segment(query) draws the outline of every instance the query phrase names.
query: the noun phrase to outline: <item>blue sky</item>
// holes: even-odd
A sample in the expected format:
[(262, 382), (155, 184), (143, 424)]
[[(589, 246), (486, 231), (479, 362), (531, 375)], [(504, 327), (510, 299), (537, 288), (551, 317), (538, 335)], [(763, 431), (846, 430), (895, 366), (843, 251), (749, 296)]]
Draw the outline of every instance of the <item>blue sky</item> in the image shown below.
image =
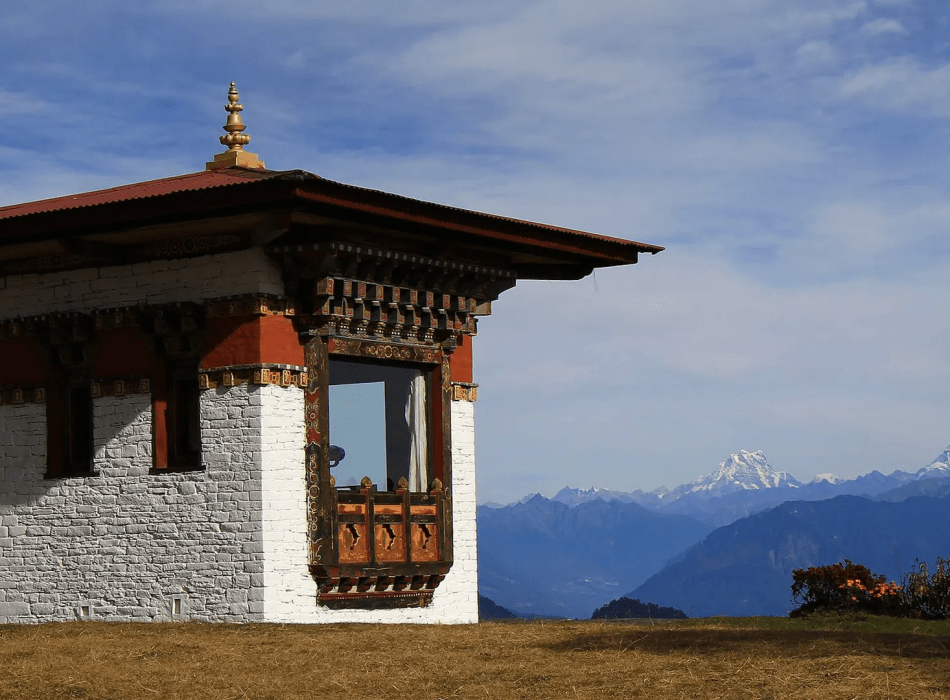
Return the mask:
[(0, 204), (197, 171), (218, 151), (227, 84), (237, 81), (253, 150), (275, 169), (300, 168), (340, 181), (448, 204), (664, 245), (666, 252), (576, 283), (526, 283), (504, 294), (480, 327), (476, 348), (479, 499), (506, 502), (536, 490), (550, 495), (564, 485), (646, 490), (693, 480), (739, 449), (763, 450), (773, 465), (805, 480), (822, 471), (849, 477), (872, 470), (919, 469), (950, 443), (950, 202), (946, 174), (950, 160), (950, 8), (934, 0), (760, 0), (514, 0), (471, 3), (364, 0), (334, 6), (301, 1), (10, 2), (0, 8), (0, 163)]

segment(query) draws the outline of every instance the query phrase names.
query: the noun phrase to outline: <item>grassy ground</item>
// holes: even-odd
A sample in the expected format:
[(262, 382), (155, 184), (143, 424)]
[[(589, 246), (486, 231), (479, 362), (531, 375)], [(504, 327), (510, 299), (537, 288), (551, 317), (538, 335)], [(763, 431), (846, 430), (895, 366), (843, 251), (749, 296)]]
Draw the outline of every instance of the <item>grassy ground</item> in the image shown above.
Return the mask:
[(950, 624), (907, 620), (839, 618), (792, 620), (780, 618), (718, 618), (672, 622), (551, 622), (485, 623), (475, 626), (400, 626), (344, 625), (317, 626), (85, 623), (80, 622), (31, 626), (0, 626), (0, 699), (87, 698), (275, 698), (357, 699), (366, 698), (720, 698), (946, 698), (950, 693)]

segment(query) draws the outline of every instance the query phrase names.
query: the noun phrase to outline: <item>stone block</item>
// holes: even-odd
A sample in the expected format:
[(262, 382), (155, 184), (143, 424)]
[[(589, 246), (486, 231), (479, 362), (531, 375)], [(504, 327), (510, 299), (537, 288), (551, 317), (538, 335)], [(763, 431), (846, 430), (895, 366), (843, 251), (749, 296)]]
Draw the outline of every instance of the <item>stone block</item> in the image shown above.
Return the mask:
[(31, 613), (31, 607), (29, 603), (25, 602), (0, 602), (0, 618), (4, 617), (8, 618), (15, 617), (29, 616)]

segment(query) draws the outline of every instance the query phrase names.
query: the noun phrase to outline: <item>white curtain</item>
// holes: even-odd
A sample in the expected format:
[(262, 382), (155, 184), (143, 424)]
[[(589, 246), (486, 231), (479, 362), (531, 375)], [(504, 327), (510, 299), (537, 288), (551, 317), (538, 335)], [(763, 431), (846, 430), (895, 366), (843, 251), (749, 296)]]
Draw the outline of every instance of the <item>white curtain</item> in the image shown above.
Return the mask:
[(427, 430), (426, 391), (425, 378), (420, 372), (411, 380), (405, 410), (405, 415), (411, 438), (410, 445), (409, 468), (409, 491), (423, 491), (428, 488), (427, 477), (428, 450), (427, 439)]

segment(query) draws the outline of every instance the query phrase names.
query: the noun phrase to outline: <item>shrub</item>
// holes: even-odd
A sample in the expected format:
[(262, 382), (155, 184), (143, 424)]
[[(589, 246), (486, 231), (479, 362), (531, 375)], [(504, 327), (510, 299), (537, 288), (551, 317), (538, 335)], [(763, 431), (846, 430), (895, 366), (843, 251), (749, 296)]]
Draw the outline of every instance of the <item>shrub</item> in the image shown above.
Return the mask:
[(887, 583), (884, 576), (875, 574), (865, 567), (846, 559), (843, 563), (793, 570), (792, 594), (795, 601), (802, 604), (789, 615), (794, 617), (819, 611), (864, 612), (899, 616), (905, 614), (905, 602), (901, 587), (893, 583)]
[(591, 619), (634, 618), (673, 619), (687, 619), (687, 615), (681, 610), (671, 607), (662, 607), (652, 603), (644, 603), (637, 599), (632, 599), (625, 597), (621, 597), (599, 608), (593, 612)]
[(906, 575), (904, 581), (904, 596), (907, 606), (927, 619), (945, 619), (950, 618), (950, 561), (939, 557), (936, 562), (934, 574), (929, 573), (928, 565), (924, 562), (917, 561), (916, 568)]

